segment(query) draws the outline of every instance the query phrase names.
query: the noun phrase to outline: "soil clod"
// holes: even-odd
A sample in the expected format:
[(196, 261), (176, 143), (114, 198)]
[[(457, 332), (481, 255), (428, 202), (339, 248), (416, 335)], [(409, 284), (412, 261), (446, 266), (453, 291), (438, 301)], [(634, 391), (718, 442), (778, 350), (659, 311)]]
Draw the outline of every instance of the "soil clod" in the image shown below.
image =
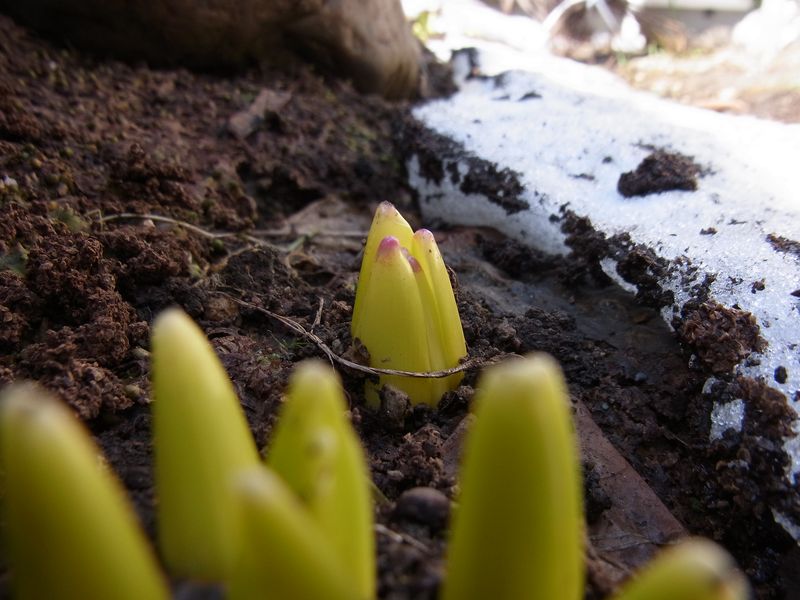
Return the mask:
[(701, 167), (695, 163), (692, 158), (679, 153), (662, 150), (656, 150), (642, 160), (635, 170), (621, 174), (617, 186), (619, 193), (626, 197), (641, 196), (667, 191), (678, 190), (693, 191), (697, 189), (697, 178), (701, 173)]

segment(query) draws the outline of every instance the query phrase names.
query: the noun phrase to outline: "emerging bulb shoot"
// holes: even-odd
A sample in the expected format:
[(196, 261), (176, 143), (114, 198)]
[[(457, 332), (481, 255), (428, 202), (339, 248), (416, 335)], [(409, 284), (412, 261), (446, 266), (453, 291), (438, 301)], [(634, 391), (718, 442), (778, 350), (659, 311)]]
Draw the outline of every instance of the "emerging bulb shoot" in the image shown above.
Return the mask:
[(641, 572), (636, 574), (624, 586), (614, 600), (745, 600), (750, 597), (749, 586), (745, 577), (737, 568), (733, 558), (722, 548), (709, 540), (698, 538), (692, 538), (683, 541), (659, 554)]
[(34, 384), (14, 384), (0, 394), (0, 460), (3, 549), (11, 566), (12, 587), (16, 598), (80, 600), (102, 598), (166, 600), (169, 595), (166, 583), (120, 483), (100, 460), (101, 454), (87, 431), (68, 409)]
[(584, 593), (582, 492), (577, 442), (571, 420), (569, 399), (562, 373), (555, 360), (544, 354), (534, 355), (492, 367), (479, 380), (474, 403), (475, 418), (465, 443), (460, 479), (461, 495), (453, 520), (447, 558), (447, 575), (443, 585), (442, 600), (516, 600), (522, 598), (537, 600), (580, 600)]
[(299, 365), (291, 377), (283, 408), (270, 445), (267, 462), (297, 496), (320, 529), (320, 536), (330, 543), (341, 563), (340, 570), (346, 573), (361, 597), (366, 598), (375, 596), (375, 550), (372, 500), (368, 467), (358, 437), (346, 415), (347, 407), (339, 378), (329, 366), (317, 361), (307, 361)]
[(177, 309), (167, 309), (154, 321), (152, 338), (153, 426), (156, 489), (158, 497), (157, 516), (160, 549), (168, 565), (176, 574), (201, 579), (222, 580), (227, 576), (239, 547), (240, 532), (235, 514), (235, 499), (229, 481), (238, 470), (259, 464), (259, 455), (231, 381), (202, 331), (186, 314)]
[[(384, 202), (377, 209), (366, 243), (356, 296), (352, 324), (352, 337), (360, 339), (370, 354), (370, 365), (374, 367), (421, 372), (438, 371), (455, 367), (467, 354), (461, 323), (448, 273), (431, 231), (422, 229), (413, 234), (408, 224), (391, 204)], [(418, 378), (398, 376), (381, 376), (379, 386), (390, 384), (405, 392), (413, 403), (437, 404), (443, 393), (456, 387), (462, 378), (461, 373), (444, 378)], [(367, 399), (372, 405), (378, 402), (377, 388), (368, 384)]]

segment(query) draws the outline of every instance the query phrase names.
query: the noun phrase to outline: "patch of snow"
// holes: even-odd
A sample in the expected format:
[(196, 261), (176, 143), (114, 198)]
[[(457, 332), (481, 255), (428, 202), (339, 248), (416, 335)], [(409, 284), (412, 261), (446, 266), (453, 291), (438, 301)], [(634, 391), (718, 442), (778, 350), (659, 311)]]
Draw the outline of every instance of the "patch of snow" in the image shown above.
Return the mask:
[[(674, 310), (679, 310), (694, 294), (687, 283), (701, 281), (706, 274), (717, 276), (710, 289), (716, 301), (754, 313), (768, 345), (758, 365), (753, 361), (738, 368), (742, 374), (762, 378), (791, 398), (800, 387), (800, 299), (791, 295), (800, 281), (800, 256), (776, 250), (768, 235), (800, 241), (800, 169), (796, 169), (796, 157), (800, 155), (800, 127), (719, 114), (671, 103), (617, 86), (596, 89), (593, 95), (559, 83), (549, 75), (514, 72), (494, 81), (471, 80), (452, 99), (432, 102), (415, 110), (415, 116), (431, 129), (461, 143), (468, 152), (519, 173), (530, 208), (510, 215), (481, 195), (464, 195), (448, 177), (438, 186), (430, 187), (413, 162), (409, 165), (412, 184), (422, 192), (422, 207), (428, 216), (468, 224), (490, 223), (512, 236), (551, 252), (565, 250), (559, 221), (549, 219), (564, 207), (591, 220), (595, 228), (609, 235), (628, 232), (635, 243), (642, 243), (678, 267), (661, 284), (675, 293)], [(624, 199), (616, 189), (620, 174), (634, 169), (654, 146), (686, 154), (707, 170), (695, 192), (675, 191)], [(775, 370), (782, 365), (788, 374), (784, 383), (775, 381)], [(542, 98), (519, 101), (532, 91)], [(763, 291), (752, 285), (763, 280)]]
[(616, 283), (623, 289), (633, 294), (636, 294), (638, 290), (637, 286), (628, 282), (618, 273), (616, 268), (618, 263), (614, 260), (606, 257), (600, 261), (600, 265), (606, 275)]
[(791, 520), (784, 514), (772, 508), (772, 513), (775, 521), (783, 527), (789, 534), (793, 536), (795, 540), (800, 540), (800, 527)]
[[(486, 196), (465, 193), (447, 176), (439, 184), (425, 179), (415, 158), (408, 162), (411, 183), (418, 191), (424, 216), (455, 224), (490, 225), (510, 236), (553, 253), (567, 252), (559, 218), (564, 209), (591, 220), (593, 227), (609, 236), (627, 233), (633, 243), (645, 245), (671, 266), (658, 283), (674, 293), (674, 304), (661, 310), (667, 324), (696, 293), (694, 287), (710, 276), (709, 297), (724, 305), (753, 313), (768, 346), (736, 367), (736, 373), (762, 380), (785, 395), (791, 404), (800, 388), (800, 298), (791, 294), (800, 287), (800, 252), (779, 251), (769, 237), (800, 242), (800, 169), (800, 126), (726, 115), (676, 104), (628, 88), (608, 73), (557, 58), (535, 59), (527, 56), (511, 63), (524, 63), (536, 72), (510, 72), (494, 79), (468, 79), (454, 97), (421, 105), (413, 113), (427, 128), (460, 144), (468, 154), (518, 173), (528, 208), (511, 214)], [(673, 191), (626, 199), (616, 190), (620, 174), (634, 169), (656, 147), (690, 156), (704, 169), (696, 191)], [(796, 438), (785, 444), (792, 461), (788, 479), (800, 472), (800, 441)], [(605, 263), (604, 270), (617, 280), (615, 264)], [(459, 172), (469, 168), (467, 161), (458, 161)]]
[(732, 40), (742, 46), (750, 53), (761, 57), (767, 63), (783, 48), (793, 43), (800, 41), (800, 3), (796, 0), (763, 0), (760, 7), (747, 15), (737, 24), (732, 33)]
[(711, 441), (715, 441), (721, 438), (726, 430), (733, 429), (738, 432), (741, 431), (744, 414), (745, 405), (743, 399), (736, 399), (727, 403), (715, 403), (711, 415), (711, 425), (709, 437)]
[(702, 391), (703, 395), (709, 395), (712, 393), (713, 387), (719, 380), (714, 377), (709, 377), (704, 383)]

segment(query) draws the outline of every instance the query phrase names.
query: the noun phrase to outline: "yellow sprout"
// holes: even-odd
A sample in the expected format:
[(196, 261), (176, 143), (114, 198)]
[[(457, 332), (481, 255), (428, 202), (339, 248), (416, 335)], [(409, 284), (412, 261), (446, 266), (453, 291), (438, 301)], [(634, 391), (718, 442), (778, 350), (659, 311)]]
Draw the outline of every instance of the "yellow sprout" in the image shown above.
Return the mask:
[(12, 587), (17, 598), (40, 600), (55, 598), (70, 600), (112, 598), (124, 600), (166, 600), (169, 596), (166, 584), (120, 484), (103, 463), (99, 451), (84, 428), (66, 408), (34, 385), (22, 384), (7, 388), (0, 401), (0, 471), (3, 475), (3, 533), (12, 572)]
[(370, 481), (364, 454), (357, 436), (346, 415), (346, 405), (340, 382), (334, 371), (320, 361), (307, 361), (298, 366), (290, 380), (288, 393), (268, 453), (268, 463), (299, 497), (341, 560), (343, 569), (363, 599), (375, 595), (375, 550)]
[(615, 600), (747, 600), (750, 596), (747, 581), (726, 551), (711, 541), (702, 539), (689, 539), (661, 553), (639, 573), (635, 575), (615, 598)]
[[(408, 223), (390, 202), (382, 202), (377, 209), (370, 228), (364, 250), (358, 283), (358, 289), (363, 290), (368, 286), (376, 254), (381, 241), (388, 236), (396, 237), (401, 245), (407, 248), (411, 246), (413, 231)], [(363, 294), (356, 293), (352, 321), (354, 329), (356, 323), (360, 321), (361, 313), (363, 309)]]
[(161, 314), (154, 323), (152, 340), (153, 426), (159, 543), (166, 562), (176, 574), (192, 578), (221, 580), (225, 578), (239, 549), (239, 521), (234, 513), (235, 503), (230, 480), (238, 470), (260, 464), (259, 456), (232, 384), (202, 331), (179, 309), (170, 309)]
[[(384, 202), (379, 206), (367, 239), (357, 290), (352, 323), (352, 336), (362, 342), (369, 352), (371, 367), (421, 372), (438, 371), (454, 367), (467, 355), (461, 323), (448, 273), (431, 232), (423, 229), (414, 234), (403, 218), (391, 204)], [(445, 378), (416, 378), (401, 376), (381, 376), (380, 385), (390, 384), (404, 391), (413, 403), (437, 404), (443, 393), (456, 387), (462, 378), (461, 373)], [(373, 405), (378, 403), (377, 389), (367, 385), (367, 400)]]
[(576, 439), (571, 419), (569, 398), (560, 368), (550, 356), (540, 354), (489, 368), (479, 383), (475, 400), (475, 421), (465, 443), (461, 480), (460, 503), (455, 513), (447, 559), (447, 573), (443, 588), (442, 600), (516, 600), (523, 598), (534, 600), (579, 600), (584, 592), (582, 491)]
[(233, 487), (240, 504), (240, 513), (243, 523), (243, 547), (232, 573), (228, 597), (232, 600), (366, 600), (370, 597), (360, 594), (348, 571), (343, 568), (342, 560), (315, 521), (298, 499), (280, 478), (264, 466), (239, 472)]

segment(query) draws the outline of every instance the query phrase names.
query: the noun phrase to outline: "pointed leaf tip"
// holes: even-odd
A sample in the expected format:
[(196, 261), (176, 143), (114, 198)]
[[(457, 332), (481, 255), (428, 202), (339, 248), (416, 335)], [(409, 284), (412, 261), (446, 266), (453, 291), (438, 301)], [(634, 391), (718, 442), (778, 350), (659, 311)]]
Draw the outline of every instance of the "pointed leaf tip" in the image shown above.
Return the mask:
[(381, 241), (377, 250), (377, 259), (381, 259), (388, 256), (395, 251), (401, 250), (401, 246), (399, 240), (394, 236), (386, 236)]
[(242, 470), (234, 478), (230, 484), (239, 502), (244, 527), (243, 546), (230, 579), (227, 597), (233, 600), (317, 600), (321, 598), (333, 600), (359, 600), (363, 598), (354, 588), (343, 568), (338, 554), (325, 538), (323, 532), (281, 479), (266, 466)]
[(396, 208), (391, 202), (386, 201), (382, 201), (379, 205), (376, 212), (383, 215), (388, 214), (394, 215), (396, 212), (399, 216), (399, 212)]
[(324, 536), (342, 559), (342, 568), (364, 598), (375, 596), (375, 577), (373, 515), (367, 465), (357, 436), (346, 414), (347, 405), (339, 378), (331, 368), (320, 361), (303, 361), (291, 376), (285, 402), (268, 452), (268, 462), (303, 502)]
[[(416, 274), (422, 275), (422, 268), (418, 260), (412, 256), (408, 255), (407, 258), (412, 270)], [(425, 309), (430, 309), (427, 305)]]
[(734, 560), (724, 549), (710, 540), (699, 538), (688, 538), (663, 551), (627, 582), (613, 600), (743, 600), (751, 597), (748, 580), (737, 568)]
[(537, 354), (517, 361), (509, 361), (486, 370), (479, 380), (474, 402), (476, 419), (465, 442), (460, 478), (461, 494), (458, 508), (454, 515), (447, 557), (447, 577), (443, 586), (442, 600), (518, 599), (545, 600), (577, 600), (583, 597), (584, 587), (582, 492), (577, 446), (571, 419), (569, 398), (563, 376), (555, 360), (545, 355)]

